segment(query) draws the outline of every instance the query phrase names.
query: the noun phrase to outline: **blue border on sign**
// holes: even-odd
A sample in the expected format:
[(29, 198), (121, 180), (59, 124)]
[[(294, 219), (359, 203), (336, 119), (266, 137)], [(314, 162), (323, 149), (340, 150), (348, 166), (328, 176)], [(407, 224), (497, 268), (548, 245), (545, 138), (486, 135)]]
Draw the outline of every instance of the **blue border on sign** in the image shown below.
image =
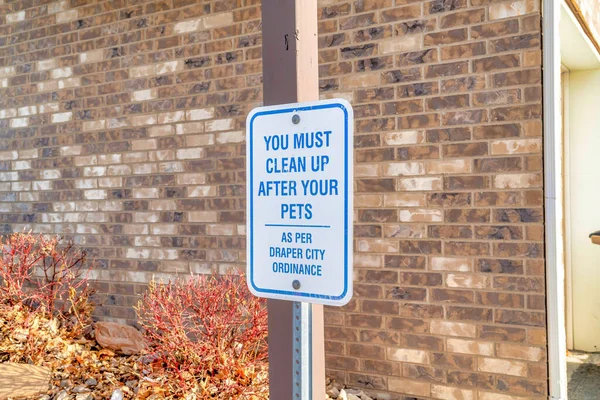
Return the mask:
[[(298, 297), (317, 298), (329, 300), (340, 300), (344, 298), (348, 292), (349, 278), (348, 251), (350, 238), (348, 236), (348, 201), (349, 193), (348, 170), (349, 158), (348, 139), (349, 131), (348, 127), (349, 121), (347, 108), (341, 103), (331, 103), (327, 104), (256, 112), (250, 120), (250, 139), (248, 144), (250, 157), (249, 163), (250, 167), (250, 177), (249, 182), (250, 188), (249, 205), (250, 213), (249, 217), (250, 225), (250, 258), (249, 262), (250, 266), (250, 282), (252, 286), (257, 292), (293, 296)], [(345, 235), (344, 250), (344, 289), (340, 296), (330, 296), (312, 293), (293, 291), (284, 291), (260, 288), (255, 285), (254, 280), (254, 224), (253, 211), (254, 191), (253, 162), (253, 122), (259, 116), (278, 114), (301, 111), (308, 111), (328, 108), (340, 108), (344, 114), (344, 137), (345, 141), (344, 146), (345, 152), (344, 167), (345, 171), (344, 176), (345, 187), (344, 200), (344, 231)]]

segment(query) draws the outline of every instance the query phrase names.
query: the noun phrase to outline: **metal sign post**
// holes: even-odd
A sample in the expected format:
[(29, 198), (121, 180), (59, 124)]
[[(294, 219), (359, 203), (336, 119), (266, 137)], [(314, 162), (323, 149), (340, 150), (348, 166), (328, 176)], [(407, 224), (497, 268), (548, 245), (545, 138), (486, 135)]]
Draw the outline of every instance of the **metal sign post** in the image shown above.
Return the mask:
[[(323, 304), (343, 305), (352, 295), (352, 221), (347, 216), (352, 214), (352, 156), (352, 108), (347, 102), (331, 100), (326, 104), (305, 103), (318, 101), (318, 63), (317, 0), (262, 0), (262, 42), (264, 103), (266, 107), (251, 111), (247, 121), (248, 284), (254, 294), (268, 298), (268, 322), (270, 398), (277, 400), (325, 399), (325, 378)], [(339, 180), (329, 190), (341, 201), (345, 201), (343, 209), (330, 198), (324, 200), (314, 199), (312, 206), (326, 216), (335, 215), (334, 222), (320, 225), (295, 219), (300, 215), (310, 219), (312, 211), (308, 209), (297, 192), (289, 193), (295, 200), (289, 204), (278, 198), (279, 189), (296, 178), (289, 176), (287, 166), (290, 156), (276, 151), (285, 149), (271, 147), (267, 142), (279, 134), (290, 140), (295, 133), (311, 131), (314, 127), (324, 128), (317, 132), (320, 145), (327, 139), (327, 150), (336, 156), (334, 161), (324, 170), (331, 157), (321, 152), (315, 153), (304, 140), (317, 138), (296, 138), (295, 156), (300, 163), (313, 161), (315, 177), (307, 177), (307, 185), (334, 170)], [(342, 238), (326, 249), (321, 243), (331, 237)], [(333, 266), (344, 260), (342, 267)], [(263, 174), (273, 174), (271, 179)], [(298, 188), (301, 181), (294, 181)]]
[(313, 400), (312, 391), (312, 380), (311, 367), (313, 362), (312, 357), (312, 311), (313, 305), (308, 303), (300, 302), (293, 302), (293, 315), (294, 319), (293, 328), (293, 400)]

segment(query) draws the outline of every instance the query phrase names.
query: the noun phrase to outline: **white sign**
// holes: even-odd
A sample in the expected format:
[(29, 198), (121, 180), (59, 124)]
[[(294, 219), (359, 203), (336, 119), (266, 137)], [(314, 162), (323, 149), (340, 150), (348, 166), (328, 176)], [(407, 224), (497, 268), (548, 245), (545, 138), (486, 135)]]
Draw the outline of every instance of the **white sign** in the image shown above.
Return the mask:
[(351, 106), (346, 100), (335, 99), (322, 101), (262, 107), (252, 110), (247, 119), (247, 275), (249, 289), (255, 296), (330, 305), (344, 305), (352, 298), (353, 232), (353, 113)]

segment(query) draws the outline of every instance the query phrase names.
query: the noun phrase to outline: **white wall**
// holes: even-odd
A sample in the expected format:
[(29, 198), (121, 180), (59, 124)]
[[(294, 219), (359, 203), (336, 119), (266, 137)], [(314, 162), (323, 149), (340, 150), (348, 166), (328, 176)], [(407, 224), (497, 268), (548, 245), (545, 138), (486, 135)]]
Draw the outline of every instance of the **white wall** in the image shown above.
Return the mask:
[(566, 181), (568, 188), (570, 208), (569, 212), (571, 277), (573, 309), (573, 341), (575, 350), (590, 351), (600, 351), (600, 246), (592, 244), (588, 236), (591, 232), (600, 230), (600, 69), (587, 71), (572, 71), (569, 75), (569, 118), (568, 147), (569, 169)]

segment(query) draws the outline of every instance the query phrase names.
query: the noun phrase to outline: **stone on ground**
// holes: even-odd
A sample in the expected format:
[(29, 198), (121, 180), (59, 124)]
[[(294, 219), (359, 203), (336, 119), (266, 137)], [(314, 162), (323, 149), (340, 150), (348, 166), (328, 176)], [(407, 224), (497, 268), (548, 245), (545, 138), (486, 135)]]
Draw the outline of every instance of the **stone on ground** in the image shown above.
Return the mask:
[(112, 394), (110, 398), (110, 400), (123, 400), (124, 398), (124, 394), (122, 390), (120, 389), (116, 389)]
[(96, 341), (104, 348), (105, 348), (128, 355), (140, 353), (145, 347), (145, 341), (141, 333), (135, 328), (131, 326), (112, 322), (96, 322), (94, 331)]
[(363, 390), (344, 387), (345, 385), (340, 384), (334, 380), (327, 378), (326, 400), (374, 400), (363, 391)]
[(10, 396), (12, 398), (28, 398), (42, 394), (48, 391), (51, 374), (51, 370), (48, 368), (25, 364), (9, 363), (0, 363), (0, 399), (6, 399)]
[(344, 389), (342, 389), (338, 397), (338, 400), (361, 400), (359, 397), (354, 394), (349, 392)]
[(339, 389), (334, 386), (332, 387), (327, 389), (327, 393), (326, 393), (329, 397), (333, 399), (337, 399), (339, 397), (340, 393)]
[(53, 399), (54, 400), (66, 400), (70, 399), (71, 396), (69, 395), (67, 391), (63, 390), (62, 390), (56, 394)]

